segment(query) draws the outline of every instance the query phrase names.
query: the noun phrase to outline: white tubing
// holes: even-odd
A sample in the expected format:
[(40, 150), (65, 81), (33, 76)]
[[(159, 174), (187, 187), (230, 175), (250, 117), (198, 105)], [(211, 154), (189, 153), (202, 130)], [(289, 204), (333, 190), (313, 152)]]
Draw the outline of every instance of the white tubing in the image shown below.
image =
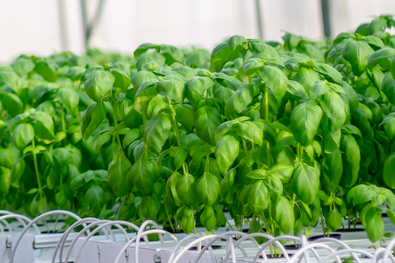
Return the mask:
[[(15, 214), (17, 214), (6, 210), (0, 210), (0, 215), (4, 215)], [(20, 218), (16, 218), (18, 222), (19, 221), (22, 225), (24, 228), (26, 225), (25, 221), (24, 221)]]
[[(337, 256), (343, 254), (348, 253), (360, 253), (365, 256), (369, 258), (373, 258), (374, 257), (371, 253), (364, 251), (366, 250), (358, 249), (346, 249), (335, 252), (337, 251), (334, 251), (329, 255), (320, 261), (319, 263), (323, 263), (327, 261), (333, 257), (339, 257)], [(374, 262), (373, 260), (372, 262)]]
[[(82, 250), (85, 245), (93, 235), (99, 231), (104, 227), (111, 226), (115, 226), (119, 228), (120, 229), (124, 229), (120, 226), (122, 225), (130, 227), (137, 231), (140, 229), (135, 225), (127, 221), (110, 221), (112, 222), (108, 222), (98, 227), (91, 232), (86, 238), (83, 242), (79, 249), (76, 257), (74, 261), (74, 263), (78, 263), (80, 255), (81, 255), (82, 251)], [(66, 262), (68, 262), (69, 254), (68, 252), (65, 263)], [(128, 242), (130, 239), (126, 232), (126, 237)], [(69, 249), (69, 253), (71, 251), (70, 247)]]
[[(57, 243), (52, 259), (52, 263), (55, 263), (57, 252), (59, 249), (60, 247), (61, 249), (61, 251), (59, 257), (59, 262), (63, 261), (62, 260), (62, 253), (64, 249), (65, 241), (66, 243), (67, 238), (71, 231), (73, 231), (76, 227), (85, 223), (89, 223), (97, 221), (99, 221), (99, 219), (93, 218), (85, 218), (80, 220), (79, 220), (69, 227), (67, 229)], [(107, 229), (105, 229), (104, 228), (106, 237), (109, 238)], [(113, 233), (110, 228), (111, 237), (112, 235), (113, 240), (115, 240), (114, 234)]]
[(223, 239), (227, 239), (227, 236), (223, 235), (209, 235), (201, 237), (200, 237), (196, 239), (187, 245), (175, 256), (175, 254), (174, 252), (178, 250), (174, 249), (172, 253), (168, 262), (171, 263), (176, 263), (184, 253), (188, 251), (188, 249), (194, 246), (194, 245), (206, 240), (213, 239), (218, 239), (222, 238)]
[[(110, 222), (110, 220), (99, 220), (91, 223), (82, 229), (73, 239), (67, 251), (65, 262), (68, 262), (69, 257), (74, 246), (78, 239), (84, 234), (89, 231), (89, 232), (88, 236), (91, 232), (88, 230), (98, 225), (103, 224)], [(62, 255), (62, 249), (60, 252), (60, 259)], [(62, 261), (61, 261), (59, 262), (64, 262)]]
[[(346, 249), (350, 249), (352, 248), (345, 243), (337, 239), (325, 237), (326, 238), (321, 238), (315, 241), (309, 243), (327, 242), (332, 242), (337, 244), (345, 248)], [(360, 259), (359, 258), (355, 253), (351, 253), (351, 255), (353, 258), (357, 263), (361, 263)]]
[[(269, 239), (268, 242), (264, 243), (260, 248), (256, 254), (254, 258), (253, 262), (256, 262), (258, 259), (261, 253), (264, 258), (264, 260), (268, 260), (265, 251), (264, 253), (264, 249), (271, 245), (273, 242), (280, 249), (284, 256), (284, 258), (288, 263), (290, 260), (289, 256), (283, 245), (278, 241), (283, 240), (291, 240), (300, 242), (298, 241), (301, 239), (293, 236), (281, 236), (273, 238), (272, 236), (268, 236), (271, 238), (265, 238)], [(261, 237), (262, 233), (254, 233), (249, 235), (249, 236), (256, 237)]]
[[(137, 233), (136, 243), (135, 250), (135, 262), (137, 263), (138, 261), (138, 256), (139, 252), (138, 249), (141, 236), (142, 233), (148, 225), (152, 225), (157, 229), (159, 229), (159, 227), (157, 223), (155, 221), (151, 220), (147, 220), (143, 222), (139, 229)], [(162, 247), (163, 245), (163, 238), (164, 237), (160, 236), (159, 237), (161, 244)], [(148, 245), (147, 241), (146, 242)], [(145, 240), (147, 240), (146, 238)]]
[(53, 210), (55, 211), (46, 212), (32, 220), (31, 221), (24, 229), (21, 234), (20, 234), (12, 252), (10, 263), (14, 263), (14, 258), (18, 247), (21, 240), (24, 235), (32, 225), (35, 225), (35, 221), (36, 222), (41, 219), (51, 215), (60, 214), (62, 214), (67, 215), (76, 219), (77, 220), (81, 220), (81, 218), (77, 215), (71, 212), (63, 210)]
[[(293, 263), (298, 259), (299, 259), (302, 254), (305, 254), (305, 252), (313, 249), (314, 251), (316, 247), (319, 247), (324, 248), (328, 250), (333, 254), (334, 254), (337, 252), (329, 246), (325, 244), (319, 243), (315, 243), (317, 244), (309, 244), (305, 246), (300, 248), (291, 258), (289, 262), (289, 263)], [(342, 263), (340, 258), (339, 258), (336, 253), (336, 260), (338, 263)]]
[[(26, 224), (24, 221), (25, 229), (29, 229), (31, 225), (36, 230), (38, 234), (41, 234), (41, 232), (35, 223), (29, 218), (25, 216), (17, 214), (8, 214), (6, 215), (0, 216), (0, 220), (6, 222), (5, 218), (6, 219), (11, 219), (13, 218), (18, 219), (16, 218), (22, 219), (29, 223), (30, 226), (26, 226)], [(12, 227), (8, 225), (10, 227), (10, 228)], [(8, 222), (6, 223), (8, 224)]]

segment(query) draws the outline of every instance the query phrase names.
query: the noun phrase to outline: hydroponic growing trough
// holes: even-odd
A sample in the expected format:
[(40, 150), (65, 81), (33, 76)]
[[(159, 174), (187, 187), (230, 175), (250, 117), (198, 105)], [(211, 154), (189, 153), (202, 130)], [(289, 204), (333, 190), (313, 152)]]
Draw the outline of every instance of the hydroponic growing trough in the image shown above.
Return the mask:
[[(243, 232), (220, 230), (215, 234), (207, 235), (203, 232), (199, 235), (172, 234), (159, 228), (155, 222), (145, 221), (140, 228), (133, 226), (128, 222), (120, 221), (101, 220), (92, 218), (80, 219), (69, 212), (60, 210), (47, 213), (33, 220), (27, 220), (29, 224), (22, 228), (22, 232), (10, 233), (10, 229), (5, 229), (1, 234), (1, 240), (6, 236), (6, 242), (2, 242), (0, 248), (4, 254), (1, 262), (112, 262), (239, 262), (263, 262), (267, 261), (284, 262), (297, 262), (301, 260), (307, 262), (343, 262), (350, 260), (357, 262), (394, 262), (393, 252), (395, 241), (387, 242), (386, 248), (373, 248), (364, 231), (352, 232), (341, 232), (341, 238), (323, 237), (317, 239), (303, 235), (299, 237), (289, 236), (274, 237), (261, 233), (248, 234)], [(51, 215), (68, 215), (78, 220), (62, 234), (57, 233), (41, 234), (37, 228), (36, 222), (49, 223), (43, 220)], [(146, 235), (159, 234), (160, 241), (149, 241)], [(388, 220), (384, 220), (387, 231), (394, 231), (394, 227)], [(22, 225), (20, 221), (12, 221), (11, 226), (15, 229)], [(263, 237), (268, 240), (261, 244), (256, 243), (256, 237)], [(74, 230), (77, 225), (85, 225), (84, 229), (78, 232)], [(121, 228), (112, 229), (107, 227), (113, 225), (122, 225)], [(64, 222), (60, 221), (55, 229), (60, 230)], [(126, 233), (130, 225), (136, 232)], [(10, 214), (14, 220), (18, 219), (18, 214)], [(316, 228), (313, 232), (313, 237), (320, 233)], [(94, 235), (95, 230), (103, 235)], [(271, 245), (275, 253), (271, 254)], [(34, 226), (34, 231), (27, 231)], [(44, 226), (46, 228), (54, 229), (49, 226)]]

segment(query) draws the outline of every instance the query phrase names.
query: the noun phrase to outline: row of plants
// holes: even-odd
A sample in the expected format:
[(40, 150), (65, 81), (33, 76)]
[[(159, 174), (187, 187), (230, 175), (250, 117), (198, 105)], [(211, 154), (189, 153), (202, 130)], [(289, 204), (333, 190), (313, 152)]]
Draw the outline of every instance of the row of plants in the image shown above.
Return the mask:
[(138, 47), (132, 57), (103, 53), (94, 49), (83, 57), (63, 52), (46, 58), (22, 55), (9, 66), (0, 67), (0, 144), (1, 208), (23, 212), (33, 216), (50, 209), (62, 208), (74, 211), (82, 216), (95, 216), (128, 220), (138, 224), (147, 219), (155, 220), (169, 230), (190, 233), (199, 225), (210, 231), (226, 226), (232, 229), (223, 212), (228, 210), (239, 231), (247, 221), (250, 226), (249, 232), (265, 232), (273, 235), (311, 233), (311, 228), (320, 224), (325, 235), (341, 228), (350, 229), (361, 221), (372, 243), (385, 241), (384, 226), (381, 209), (386, 205), (388, 218), (395, 224), (395, 179), (395, 37), (386, 31), (395, 25), (393, 16), (381, 16), (351, 32), (339, 34), (333, 41), (311, 41), (290, 33), (285, 34), (282, 43), (248, 39), (236, 35), (219, 44), (211, 53), (203, 49), (182, 49), (167, 45), (144, 44)]

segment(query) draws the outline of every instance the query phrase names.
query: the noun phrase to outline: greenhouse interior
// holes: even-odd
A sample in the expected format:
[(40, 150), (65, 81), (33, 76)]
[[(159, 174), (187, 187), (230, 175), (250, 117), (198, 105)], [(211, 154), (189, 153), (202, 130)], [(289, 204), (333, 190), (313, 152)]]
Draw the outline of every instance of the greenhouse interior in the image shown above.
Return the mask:
[(0, 263), (116, 263), (183, 262), (224, 263), (282, 262), (395, 263), (395, 2), (388, 0), (202, 0), (198, 1), (164, 0), (22, 0), (18, 1), (0, 1), (0, 187)]

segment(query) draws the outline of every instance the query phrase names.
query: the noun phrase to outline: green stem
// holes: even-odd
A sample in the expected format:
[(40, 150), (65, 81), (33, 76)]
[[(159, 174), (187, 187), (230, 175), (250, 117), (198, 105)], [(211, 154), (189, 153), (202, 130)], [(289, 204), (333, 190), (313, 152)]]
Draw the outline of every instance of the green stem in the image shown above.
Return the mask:
[(33, 137), (32, 143), (33, 151), (33, 155), (34, 165), (36, 176), (37, 181), (40, 195), (41, 200), (43, 200), (42, 186), (41, 185), (40, 176), (38, 168), (37, 157), (35, 151), (35, 140)]
[(245, 139), (243, 138), (242, 137), (243, 150), (245, 154), (246, 157), (248, 157), (248, 152)]
[(62, 129), (65, 133), (67, 130), (66, 129), (65, 120), (64, 111), (62, 107), (61, 109), (61, 117), (62, 125)]
[(122, 145), (121, 143), (119, 134), (117, 130), (118, 123), (117, 120), (115, 106), (115, 101), (113, 99), (113, 94), (111, 88), (110, 90), (110, 94), (112, 101), (112, 110), (114, 122), (114, 126), (116, 139), (118, 144), (118, 149), (120, 153), (122, 149)]
[(321, 210), (321, 224), (323, 232), (324, 237), (326, 233), (325, 231), (324, 222), (324, 218)]
[[(269, 107), (268, 92), (268, 88), (265, 83), (264, 93), (265, 101), (265, 119), (268, 123), (269, 121)], [(267, 164), (270, 168), (271, 156), (270, 149), (270, 145), (268, 141), (266, 141), (266, 148)]]
[(175, 229), (171, 221), (171, 218), (168, 211), (167, 207), (165, 205), (165, 210), (167, 215), (168, 221), (169, 219), (170, 226), (173, 232), (175, 232)]
[[(176, 136), (178, 147), (181, 148), (181, 144), (180, 139), (178, 128), (177, 122), (175, 116), (176, 115), (172, 115), (173, 124), (174, 130)], [(183, 173), (185, 174), (187, 173), (185, 165), (185, 163), (182, 164)], [(171, 103), (170, 100), (168, 100), (169, 108), (171, 107)]]

